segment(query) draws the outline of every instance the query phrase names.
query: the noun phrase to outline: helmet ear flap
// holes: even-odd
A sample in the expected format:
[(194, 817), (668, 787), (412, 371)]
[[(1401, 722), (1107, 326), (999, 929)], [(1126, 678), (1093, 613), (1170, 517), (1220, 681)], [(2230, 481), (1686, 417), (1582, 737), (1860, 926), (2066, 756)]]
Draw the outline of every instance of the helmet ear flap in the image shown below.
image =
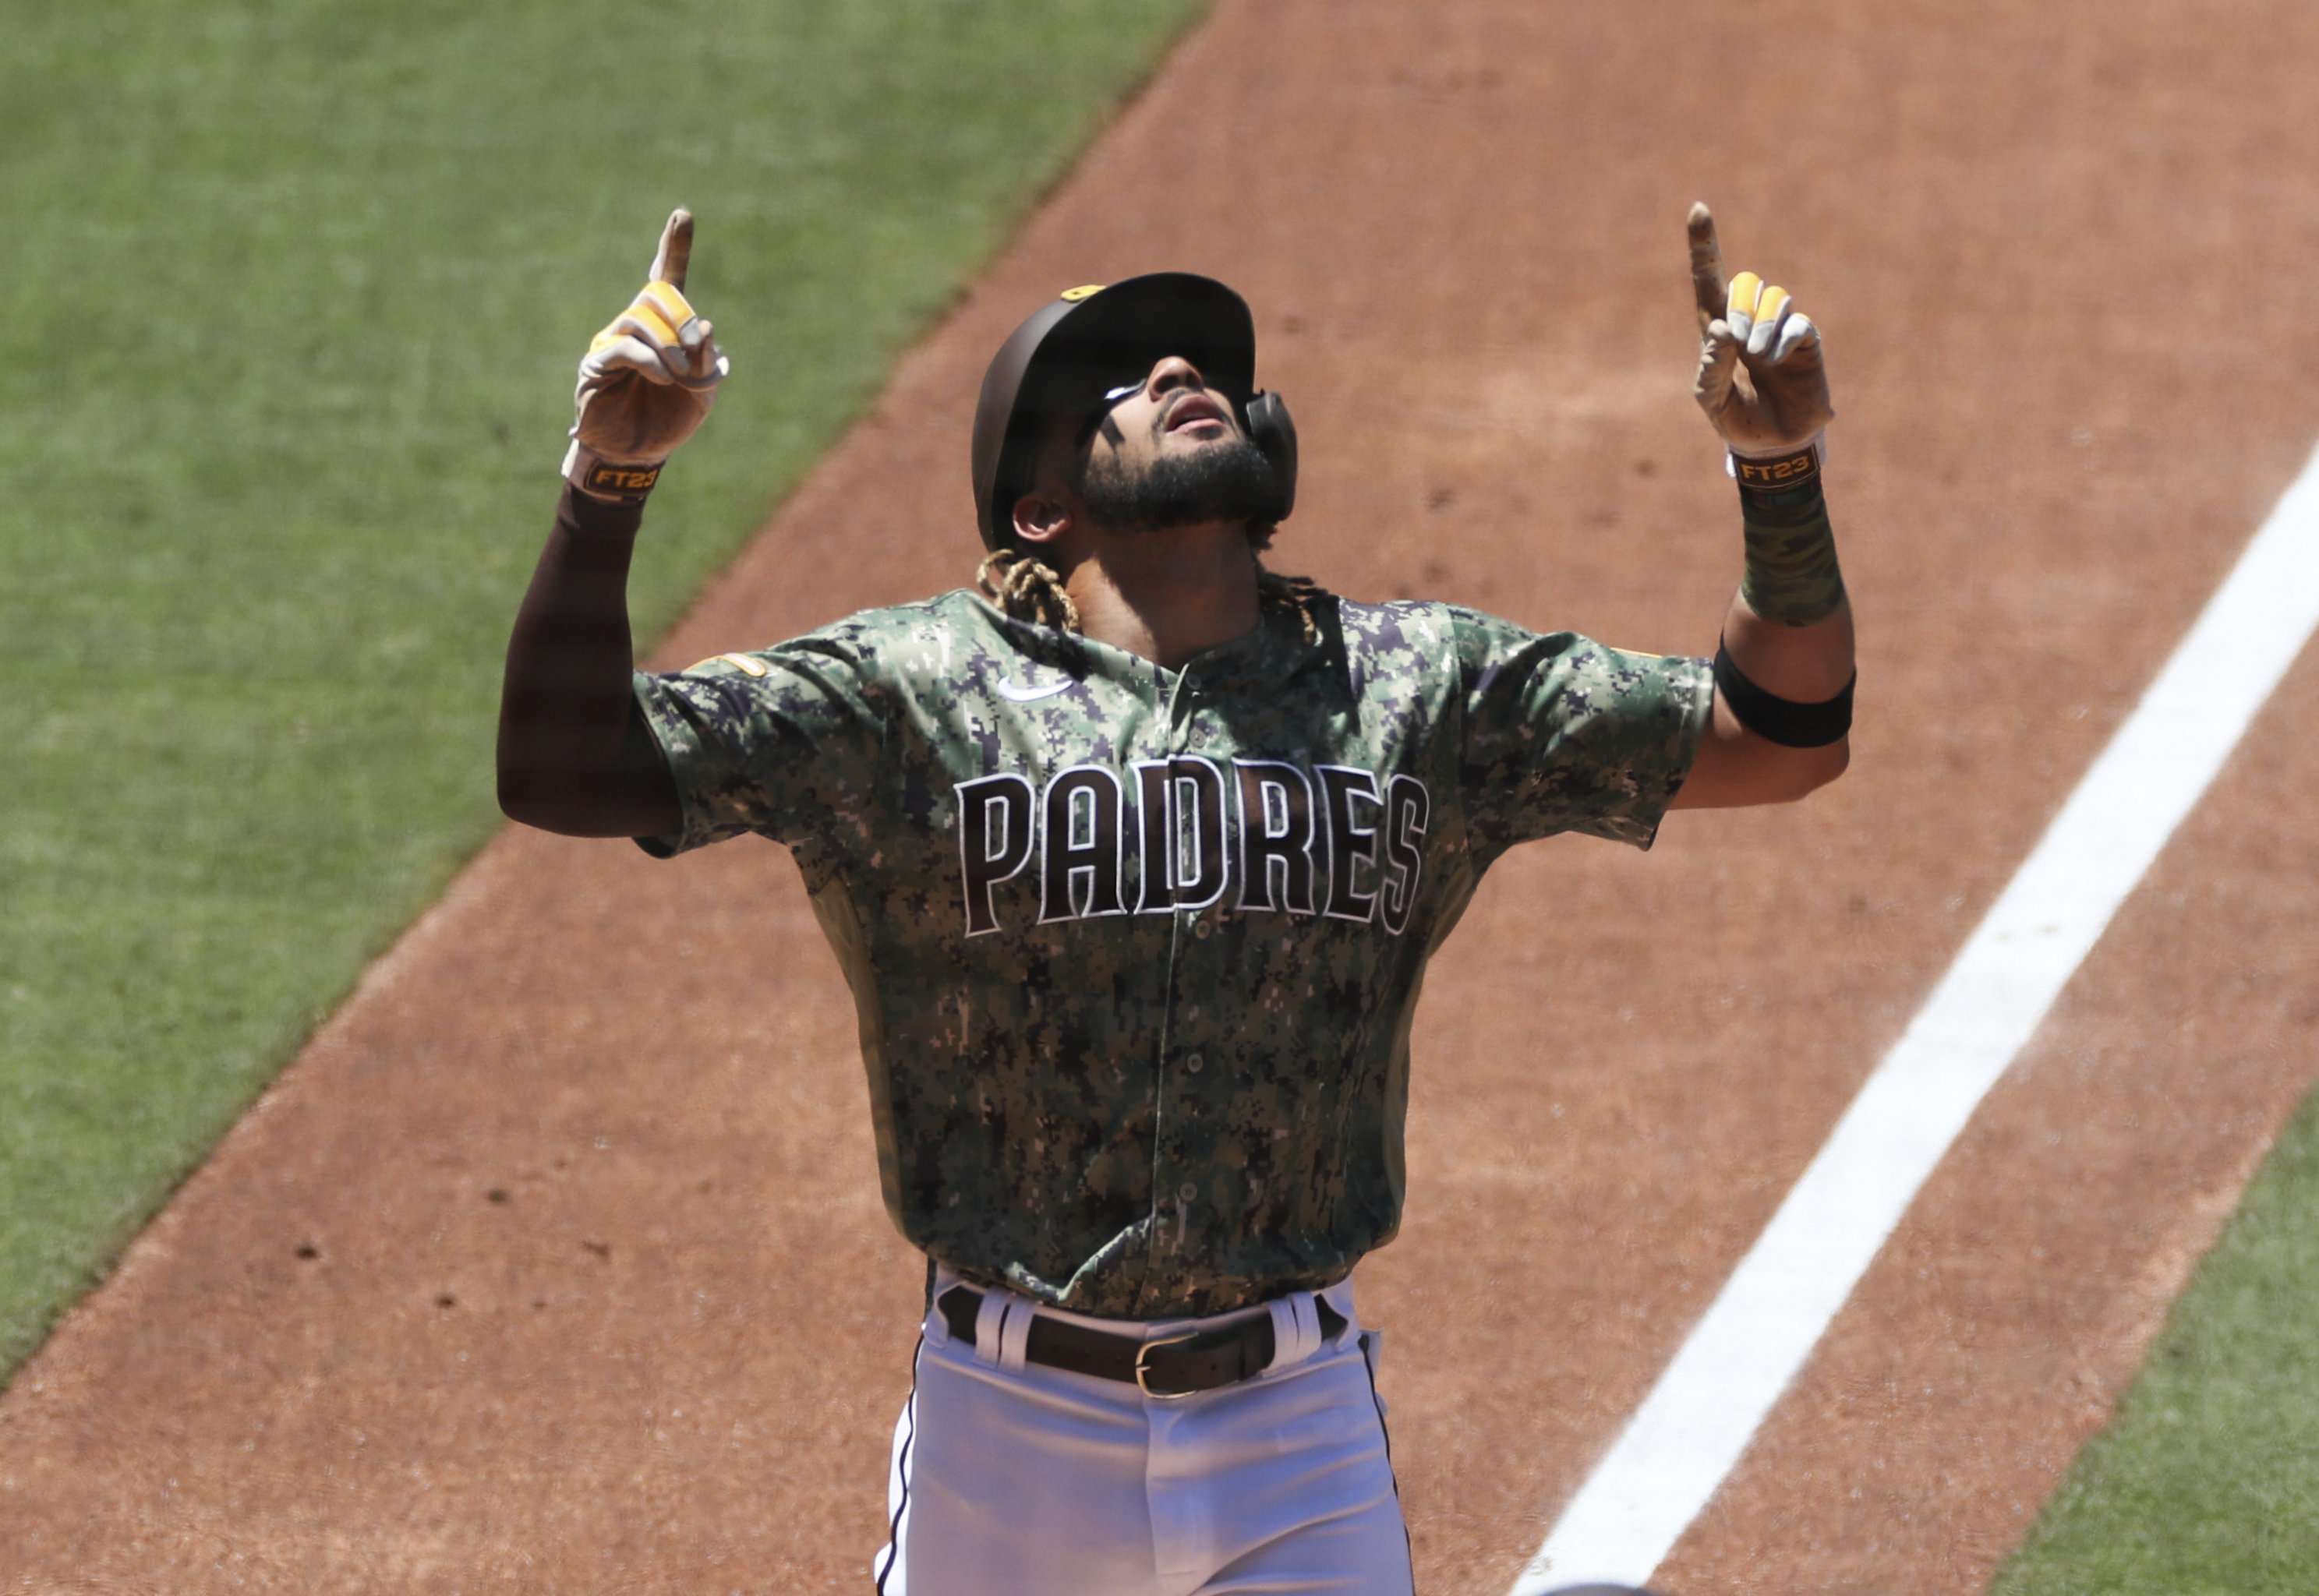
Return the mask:
[(1276, 522), (1286, 519), (1294, 508), (1297, 464), (1297, 436), (1286, 403), (1277, 393), (1261, 391), (1252, 394), (1245, 411), (1245, 429), (1250, 439), (1272, 465), (1280, 487), (1276, 507), (1267, 518)]

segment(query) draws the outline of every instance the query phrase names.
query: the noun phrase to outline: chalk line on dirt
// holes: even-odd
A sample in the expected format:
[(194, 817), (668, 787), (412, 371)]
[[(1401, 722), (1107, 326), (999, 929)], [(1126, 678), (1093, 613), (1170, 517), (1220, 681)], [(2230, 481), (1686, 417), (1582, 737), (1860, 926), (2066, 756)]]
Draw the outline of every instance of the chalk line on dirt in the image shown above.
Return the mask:
[(2190, 812), (2319, 623), (2319, 451), (2314, 454), (2136, 707), (2087, 773), (1899, 1040), (1869, 1078), (1824, 1146), (1512, 1587), (1511, 1596), (1532, 1596), (1582, 1581), (1645, 1583), (1718, 1488), (1986, 1094), (2010, 1065), (2177, 826)]

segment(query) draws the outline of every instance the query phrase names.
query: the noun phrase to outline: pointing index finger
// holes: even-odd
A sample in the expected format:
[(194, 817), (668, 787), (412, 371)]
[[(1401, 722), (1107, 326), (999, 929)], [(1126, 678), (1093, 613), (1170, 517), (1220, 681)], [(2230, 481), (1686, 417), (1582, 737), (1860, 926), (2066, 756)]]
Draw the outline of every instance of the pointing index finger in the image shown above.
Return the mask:
[(684, 289), (693, 237), (694, 219), (688, 208), (679, 207), (672, 214), (664, 229), (650, 273), (650, 280), (668, 283), (681, 291)]
[(1702, 201), (1692, 205), (1687, 218), (1691, 268), (1696, 309), (1702, 335), (1711, 321), (1723, 314), (1727, 306), (1718, 238), (1710, 211)]

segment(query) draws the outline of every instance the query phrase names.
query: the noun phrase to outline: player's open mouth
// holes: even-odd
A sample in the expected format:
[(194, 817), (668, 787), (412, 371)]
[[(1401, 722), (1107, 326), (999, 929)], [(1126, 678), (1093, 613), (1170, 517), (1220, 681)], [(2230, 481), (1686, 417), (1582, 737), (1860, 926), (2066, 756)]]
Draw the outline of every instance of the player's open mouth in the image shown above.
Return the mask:
[(1203, 394), (1187, 393), (1177, 401), (1166, 417), (1165, 430), (1171, 433), (1205, 424), (1222, 428), (1226, 425), (1224, 410), (1215, 401)]

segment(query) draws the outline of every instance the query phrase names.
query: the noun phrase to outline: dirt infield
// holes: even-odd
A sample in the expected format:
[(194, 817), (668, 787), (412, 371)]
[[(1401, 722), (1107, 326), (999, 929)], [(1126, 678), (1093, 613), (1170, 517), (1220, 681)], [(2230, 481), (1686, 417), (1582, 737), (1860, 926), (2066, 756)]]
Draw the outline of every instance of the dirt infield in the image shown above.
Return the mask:
[[(1705, 652), (1737, 571), (1737, 517), (1687, 389), (1692, 342), (1681, 222), (1693, 197), (1716, 203), (1729, 259), (1788, 284), (1827, 330), (1839, 410), (1830, 490), (1864, 642), (1854, 773), (1798, 811), (1677, 817), (1650, 856), (1575, 840), (1523, 851), (1498, 868), (1433, 976), (1418, 1040), (1406, 1231), (1360, 1271), (1365, 1312), (1390, 1329), (1385, 1384), (1424, 1591), (1503, 1591), (2319, 437), (2319, 373), (2303, 355), (2319, 315), (2319, 116), (2309, 114), (2319, 12), (2295, 5), (1885, 8), (1538, 5), (1529, 0), (1226, 0), (660, 654), (675, 664), (963, 581), (972, 564), (965, 429), (983, 359), (1024, 309), (1060, 286), (1176, 266), (1232, 280), (1258, 310), (1262, 376), (1297, 406), (1305, 487), (1277, 560), (1361, 598), (1427, 593), (1635, 646)], [(678, 861), (512, 830), (474, 861), (0, 1400), (0, 1591), (859, 1591), (881, 1534), (885, 1450), (907, 1378), (922, 1276), (880, 1212), (849, 1004), (784, 853), (740, 843)], [(2319, 1059), (2307, 882), (2319, 878), (2319, 663), (2309, 652), (1957, 1147), (1659, 1582), (1671, 1591), (1978, 1591), (2093, 1430)]]

